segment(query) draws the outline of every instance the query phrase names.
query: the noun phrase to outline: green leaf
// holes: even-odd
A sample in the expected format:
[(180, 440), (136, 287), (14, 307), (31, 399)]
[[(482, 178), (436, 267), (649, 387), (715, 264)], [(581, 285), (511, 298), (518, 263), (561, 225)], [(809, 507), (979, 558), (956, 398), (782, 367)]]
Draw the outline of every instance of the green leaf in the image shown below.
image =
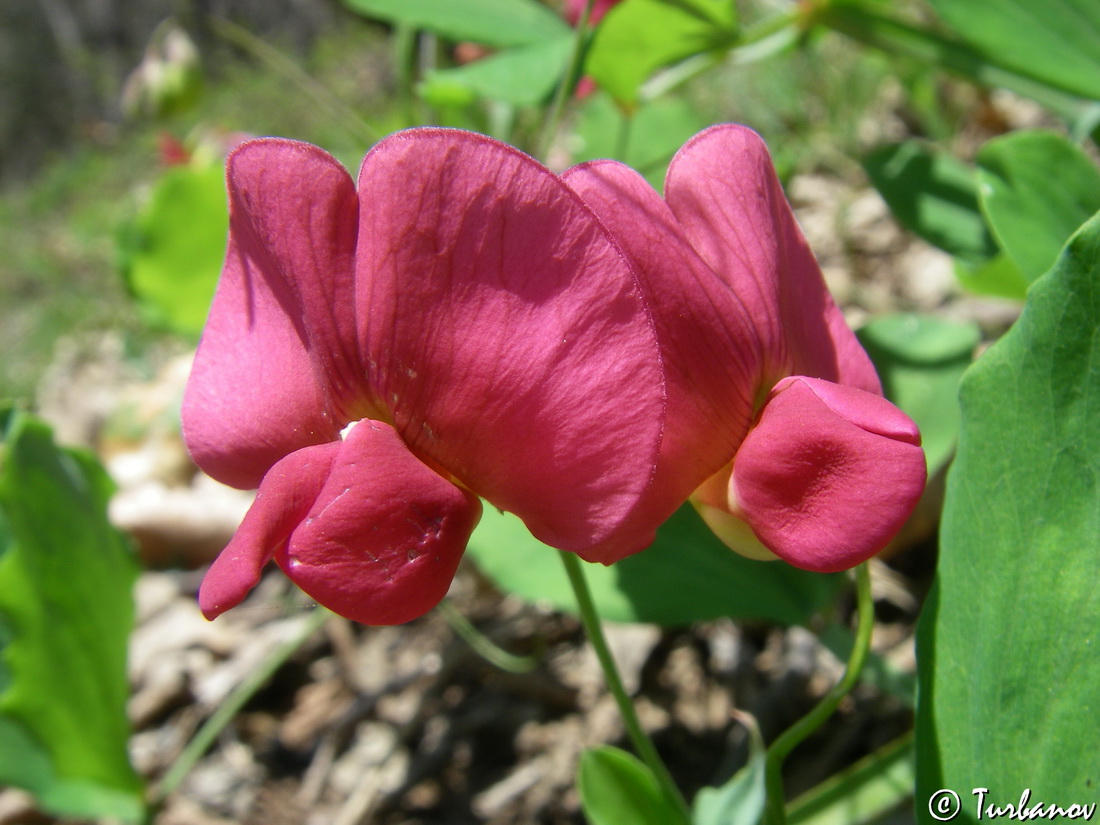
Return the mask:
[[(685, 99), (669, 97), (648, 102), (640, 106), (630, 115), (624, 114), (605, 93), (597, 92), (585, 99), (575, 130), (574, 162), (580, 162), (600, 158), (615, 158), (638, 170), (659, 191), (663, 188), (665, 172), (673, 155), (689, 139), (709, 124)], [(620, 157), (620, 150), (625, 142), (625, 156)]]
[(705, 787), (698, 792), (692, 804), (692, 825), (756, 825), (760, 822), (766, 801), (765, 770), (767, 752), (755, 719), (747, 714), (738, 714), (748, 727), (750, 751), (748, 762), (721, 787)]
[(1012, 133), (990, 141), (981, 148), (977, 158), (982, 208), (1000, 245), (1015, 262), (1029, 283), (1048, 271), (1071, 235), (1100, 208), (1100, 171), (1082, 150), (1059, 135), (1041, 130)]
[(128, 231), (124, 248), (125, 274), (129, 288), (139, 301), (152, 322), (166, 326), (175, 331), (197, 337), (203, 328), (225, 255), (228, 226), (227, 200), (223, 168), (218, 165), (201, 167), (181, 166), (168, 170), (156, 185), (149, 200)]
[(857, 335), (874, 362), (881, 378), (886, 396), (915, 420), (921, 431), (929, 473), (933, 474), (945, 465), (954, 451), (959, 429), (960, 415), (957, 399), (958, 385), (964, 371), (970, 365), (974, 351), (980, 340), (980, 332), (976, 324), (954, 322), (932, 316), (900, 314), (875, 319), (858, 331)]
[(882, 196), (899, 222), (908, 229), (933, 245), (971, 264), (984, 262), (997, 254), (998, 249), (980, 210), (977, 187), (972, 170), (961, 161), (946, 153), (932, 150), (918, 141), (912, 140), (878, 149), (864, 160), (864, 166), (872, 183)]
[(972, 788), (990, 788), (989, 802), (1017, 804), (1024, 788), (1035, 801), (1063, 805), (1096, 801), (1100, 774), (1100, 749), (1096, 748), (1100, 610), (1100, 392), (1100, 214), (1075, 234), (1052, 271), (1034, 284), (1020, 320), (967, 371), (961, 387), (962, 427), (957, 457), (948, 478), (936, 584), (922, 614), (918, 629), (917, 808), (921, 821), (932, 822), (925, 806), (932, 792), (949, 787), (964, 797), (962, 822), (972, 820)]
[(106, 504), (113, 486), (100, 466), (86, 454), (57, 448), (47, 425), (17, 412), (7, 418), (6, 436), (0, 454), (0, 547), (0, 615), (4, 690), (0, 697), (0, 783), (16, 784), (34, 793), (43, 807), (59, 814), (74, 816), (114, 816), (133, 822), (141, 817), (142, 788), (128, 761), (126, 703), (129, 692), (126, 671), (127, 640), (133, 623), (132, 587), (138, 570), (124, 538), (106, 521)]
[(345, 0), (346, 5), (354, 11), (368, 17), (427, 30), (453, 41), (468, 41), (498, 47), (519, 46), (561, 36), (570, 32), (570, 27), (547, 6), (532, 0), (409, 0)]
[(736, 44), (739, 32), (734, 4), (728, 0), (626, 0), (610, 10), (597, 29), (585, 63), (585, 71), (622, 105), (630, 107), (637, 103), (639, 86), (656, 70), (695, 55), (729, 48)]
[(990, 260), (975, 264), (969, 264), (959, 259), (955, 259), (955, 273), (961, 285), (967, 290), (975, 294), (1001, 297), (1022, 302), (1025, 298), (1029, 284), (1015, 262), (1003, 252)]
[(534, 105), (542, 103), (553, 93), (564, 71), (573, 43), (573, 34), (567, 33), (546, 40), (506, 50), (460, 67), (431, 72), (420, 86), (419, 94), (432, 105), (467, 105), (477, 99), (495, 99), (519, 105)]
[(664, 796), (651, 770), (633, 755), (612, 746), (604, 746), (588, 750), (581, 756), (577, 782), (583, 811), (591, 825), (687, 825), (678, 811)]
[(913, 738), (912, 733), (908, 733), (861, 760), (850, 768), (833, 777), (790, 802), (789, 825), (858, 825), (881, 822), (884, 815), (898, 808), (913, 796), (915, 772)]
[(1091, 0), (930, 0), (931, 5), (948, 25), (992, 62), (1002, 65), (1021, 74), (1086, 98), (1100, 99), (1100, 30), (1100, 3)]
[[(781, 562), (758, 562), (741, 557), (722, 544), (701, 521), (691, 506), (686, 504), (660, 528), (654, 545), (609, 567), (596, 564), (586, 565), (586, 576), (602, 619), (623, 622), (650, 622), (672, 627), (723, 617), (758, 619), (786, 624), (800, 624), (830, 601), (844, 577), (837, 575), (830, 576), (799, 570)], [(483, 572), (505, 590), (533, 602), (542, 602), (562, 611), (576, 611), (575, 598), (556, 551), (535, 540), (519, 519), (487, 505), (482, 519), (471, 540), (468, 552)]]

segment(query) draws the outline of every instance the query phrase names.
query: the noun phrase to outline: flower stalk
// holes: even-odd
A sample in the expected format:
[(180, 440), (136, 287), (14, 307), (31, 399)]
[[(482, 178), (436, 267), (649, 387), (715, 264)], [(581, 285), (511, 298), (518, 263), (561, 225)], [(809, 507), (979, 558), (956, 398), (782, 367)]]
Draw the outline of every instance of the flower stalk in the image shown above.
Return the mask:
[(868, 563), (864, 562), (855, 568), (857, 603), (857, 627), (855, 643), (841, 679), (812, 710), (778, 737), (768, 749), (765, 766), (765, 786), (766, 790), (765, 825), (783, 825), (787, 823), (781, 774), (784, 759), (832, 714), (857, 682), (869, 652), (873, 628), (874, 611)]
[(452, 630), (479, 655), (495, 667), (510, 673), (528, 673), (538, 668), (538, 660), (534, 657), (513, 654), (501, 648), (479, 631), (461, 611), (448, 599), (444, 598), (437, 606)]
[(565, 103), (574, 88), (582, 67), (585, 49), (585, 43), (588, 33), (588, 23), (595, 0), (587, 0), (575, 28), (574, 40), (564, 73), (556, 90), (545, 124), (541, 142), (536, 156), (545, 161), (551, 148), (564, 109)]
[(604, 674), (606, 683), (617, 704), (628, 735), (636, 751), (646, 765), (650, 769), (665, 795), (683, 815), (685, 821), (690, 821), (690, 809), (658, 754), (652, 741), (643, 729), (631, 699), (626, 690), (602, 630), (599, 616), (586, 581), (579, 557), (574, 553), (559, 551), (577, 601), (579, 612), (587, 634)]

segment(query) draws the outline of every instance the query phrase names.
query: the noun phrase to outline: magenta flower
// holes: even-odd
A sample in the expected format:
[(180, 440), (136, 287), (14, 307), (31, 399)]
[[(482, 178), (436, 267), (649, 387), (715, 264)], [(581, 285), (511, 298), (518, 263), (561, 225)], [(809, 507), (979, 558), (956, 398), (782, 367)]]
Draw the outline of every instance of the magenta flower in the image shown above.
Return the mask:
[(633, 271), (595, 217), (562, 182), (527, 156), (486, 137), (424, 128), (381, 141), (365, 158), (356, 186), (336, 160), (314, 146), (277, 139), (255, 140), (237, 149), (227, 161), (231, 233), (226, 261), (184, 399), (184, 436), (198, 466), (224, 483), (260, 491), (237, 534), (211, 567), (200, 592), (200, 607), (211, 618), (242, 601), (272, 558), (312, 598), (349, 618), (372, 624), (404, 622), (423, 613), (443, 598), (480, 513), (479, 497), (520, 516), (537, 537), (548, 544), (590, 556), (594, 547), (620, 556), (634, 550), (630, 519), (655, 470), (664, 418), (665, 390), (653, 325)]
[(373, 624), (402, 622), (424, 613), (443, 597), (481, 511), (479, 497), (520, 517), (540, 541), (609, 564), (651, 544), (656, 528), (689, 497), (718, 534), (738, 551), (780, 557), (807, 569), (838, 571), (880, 550), (909, 514), (923, 488), (925, 469), (916, 426), (883, 398), (872, 366), (836, 309), (787, 205), (761, 140), (742, 127), (722, 126), (703, 132), (682, 149), (670, 168), (664, 201), (634, 171), (612, 161), (581, 165), (560, 177), (510, 147), (479, 135), (440, 129), (415, 129), (384, 140), (363, 161), (357, 186), (333, 158), (310, 145), (272, 139), (246, 143), (229, 158), (230, 240), (226, 263), (184, 400), (184, 435), (198, 465), (226, 484), (260, 488), (255, 504), (204, 580), (199, 603), (210, 618), (242, 601), (272, 559), (315, 600), (350, 618)]
[(731, 547), (749, 556), (779, 557), (807, 570), (838, 571), (855, 565), (882, 549), (909, 516), (924, 488), (926, 469), (917, 426), (884, 398), (874, 368), (829, 296), (818, 266), (796, 223), (760, 137), (746, 128), (724, 124), (702, 132), (685, 145), (670, 164), (663, 200), (636, 172), (614, 161), (592, 162), (567, 171), (563, 177), (608, 228), (635, 267), (653, 311), (669, 393), (669, 405), (657, 475), (633, 525), (643, 535), (689, 496), (707, 523)]
[[(592, 27), (596, 26), (613, 6), (617, 5), (622, 0), (595, 0), (587, 24)], [(571, 25), (576, 26), (582, 15), (588, 0), (567, 0), (564, 12), (565, 17)]]

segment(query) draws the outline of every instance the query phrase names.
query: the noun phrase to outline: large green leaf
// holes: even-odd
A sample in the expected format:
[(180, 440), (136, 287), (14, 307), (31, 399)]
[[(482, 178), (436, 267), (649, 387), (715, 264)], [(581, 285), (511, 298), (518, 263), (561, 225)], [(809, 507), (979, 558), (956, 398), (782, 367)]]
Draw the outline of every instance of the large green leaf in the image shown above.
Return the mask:
[(599, 84), (620, 103), (629, 107), (637, 104), (639, 87), (654, 71), (694, 55), (733, 47), (739, 34), (734, 4), (728, 0), (626, 0), (610, 10), (598, 27), (586, 60), (585, 69)]
[(918, 141), (912, 140), (880, 148), (864, 159), (864, 166), (870, 179), (901, 224), (928, 242), (969, 263), (984, 262), (997, 254), (998, 248), (980, 211), (977, 188), (972, 171), (966, 164), (946, 153), (932, 149)]
[(533, 0), (345, 0), (346, 5), (354, 11), (369, 17), (428, 30), (454, 41), (469, 41), (497, 47), (505, 47), (529, 44), (570, 32), (568, 25), (547, 6)]
[(538, 42), (508, 49), (466, 65), (432, 72), (425, 79), (418, 91), (432, 105), (466, 105), (478, 99), (495, 99), (519, 105), (535, 105), (543, 102), (550, 97), (563, 75), (574, 38), (570, 32)]
[(46, 809), (69, 816), (112, 816), (132, 821), (141, 817), (141, 785), (128, 762), (127, 747), (129, 729), (125, 709), (129, 691), (126, 673), (127, 641), (133, 622), (132, 588), (138, 569), (125, 541), (106, 521), (106, 503), (112, 487), (106, 475), (90, 456), (56, 447), (48, 426), (19, 412), (6, 416), (6, 433), (0, 452), (0, 612), (3, 671), (0, 698), (0, 782), (28, 788)]
[(931, 5), (957, 34), (987, 56), (990, 60), (1024, 75), (1087, 98), (1100, 99), (1100, 6), (1095, 0), (930, 0)]
[(224, 172), (220, 164), (200, 167), (181, 166), (168, 170), (156, 185), (148, 201), (126, 235), (125, 272), (129, 287), (151, 320), (178, 332), (197, 337), (204, 325), (224, 258), (228, 228), (228, 215)]
[(579, 763), (577, 785), (585, 815), (591, 825), (688, 825), (684, 818), (663, 793), (657, 780), (650, 769), (636, 757), (620, 749), (610, 746), (603, 746), (585, 751)]
[(1059, 135), (1042, 131), (1024, 131), (1010, 134), (987, 142), (978, 153), (978, 174), (982, 208), (1001, 246), (1015, 262), (1029, 283), (1050, 269), (1069, 237), (1100, 208), (1100, 172), (1093, 161), (1078, 147)]
[(958, 384), (980, 340), (980, 332), (975, 324), (954, 322), (932, 316), (898, 314), (875, 319), (858, 331), (858, 337), (873, 360), (882, 380), (885, 394), (918, 423), (930, 475), (945, 465), (953, 452), (958, 435), (960, 414), (957, 402)]
[(1100, 587), (1100, 386), (1100, 219), (1097, 215), (1076, 234), (1052, 271), (1033, 285), (1022, 318), (967, 372), (961, 387), (962, 427), (957, 457), (948, 479), (937, 582), (921, 618), (918, 636), (918, 815), (933, 822), (925, 804), (933, 792), (948, 787), (963, 797), (962, 822), (973, 821), (976, 802), (970, 789), (989, 788), (988, 802), (1016, 804), (1026, 788), (1035, 802), (1064, 805), (1097, 801), (1100, 784), (1100, 748), (1096, 748), (1100, 670)]
[[(704, 525), (690, 505), (685, 505), (659, 529), (656, 542), (649, 548), (611, 566), (585, 565), (588, 582), (603, 619), (624, 622), (649, 622), (673, 626), (723, 617), (760, 619), (787, 624), (801, 624), (831, 599), (843, 578), (801, 571), (781, 562), (762, 562), (745, 559), (727, 548)], [(556, 551), (535, 540), (517, 517), (501, 513), (488, 505), (467, 551), (481, 569), (502, 588), (533, 602), (542, 602), (562, 610), (576, 611), (576, 601)]]

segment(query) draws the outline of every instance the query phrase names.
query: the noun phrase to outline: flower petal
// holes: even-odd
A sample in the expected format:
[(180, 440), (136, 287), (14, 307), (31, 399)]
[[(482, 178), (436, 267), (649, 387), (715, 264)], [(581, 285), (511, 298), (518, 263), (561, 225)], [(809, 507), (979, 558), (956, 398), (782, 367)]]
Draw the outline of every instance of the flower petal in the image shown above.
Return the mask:
[(755, 132), (739, 125), (727, 124), (709, 128), (697, 135), (680, 150), (670, 165), (665, 190), (666, 200), (696, 251), (731, 284), (745, 305), (762, 340), (769, 385), (790, 374), (814, 376), (881, 394), (881, 387), (874, 368), (830, 296), (818, 266), (798, 226), (778, 180), (765, 144)]
[(199, 602), (202, 612), (209, 620), (240, 603), (261, 578), (263, 568), (287, 542), (298, 523), (304, 519), (323, 489), (331, 468), (340, 450), (340, 442), (333, 442), (304, 448), (288, 455), (271, 468), (260, 485), (256, 498), (229, 544), (213, 562), (200, 587)]
[(293, 581), (321, 604), (350, 619), (372, 625), (403, 623), (421, 615), (435, 606), (446, 593), (472, 531), (481, 516), (481, 505), (476, 496), (444, 479), (413, 456), (390, 425), (366, 419), (351, 428), (323, 487), (308, 513), (275, 557), (279, 564)]
[(642, 528), (660, 524), (707, 478), (729, 461), (750, 427), (761, 367), (760, 346), (751, 322), (736, 294), (693, 250), (664, 201), (637, 172), (618, 162), (600, 161), (571, 168), (561, 177), (601, 219), (635, 267), (653, 313), (668, 387), (668, 412), (657, 479), (634, 522)]
[(358, 179), (361, 196), (371, 207), (361, 209), (358, 304), (368, 371), (378, 397), (389, 406), (395, 426), (414, 453), (439, 466), (498, 507), (516, 513), (542, 542), (578, 552), (613, 539), (653, 479), (664, 421), (665, 389), (652, 322), (632, 269), (590, 210), (549, 170), (511, 147), (472, 133), (419, 128), (385, 139), (366, 157)]
[(358, 210), (354, 186), (347, 172), (330, 156), (314, 146), (285, 140), (272, 139), (247, 142), (232, 153), (226, 166), (230, 206), (230, 234), (226, 260), (184, 398), (183, 425), (187, 445), (199, 466), (217, 479), (237, 487), (255, 487), (274, 461), (302, 447), (334, 440), (342, 426), (352, 419), (346, 410), (362, 387), (353, 377), (362, 373), (357, 354), (352, 299)]
[(915, 423), (879, 395), (798, 375), (778, 383), (734, 460), (730, 491), (730, 512), (743, 517), (766, 548), (797, 567), (831, 573), (854, 566), (880, 551), (902, 526), (919, 500), (926, 478), (925, 461)]

